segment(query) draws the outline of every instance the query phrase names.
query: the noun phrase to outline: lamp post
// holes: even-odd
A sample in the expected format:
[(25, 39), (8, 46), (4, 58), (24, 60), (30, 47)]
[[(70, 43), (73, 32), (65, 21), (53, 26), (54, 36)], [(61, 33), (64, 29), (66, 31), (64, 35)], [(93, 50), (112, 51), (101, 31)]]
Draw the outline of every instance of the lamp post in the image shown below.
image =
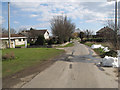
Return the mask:
[(10, 37), (10, 2), (8, 2), (8, 38), (9, 48), (11, 48), (10, 42), (11, 44)]

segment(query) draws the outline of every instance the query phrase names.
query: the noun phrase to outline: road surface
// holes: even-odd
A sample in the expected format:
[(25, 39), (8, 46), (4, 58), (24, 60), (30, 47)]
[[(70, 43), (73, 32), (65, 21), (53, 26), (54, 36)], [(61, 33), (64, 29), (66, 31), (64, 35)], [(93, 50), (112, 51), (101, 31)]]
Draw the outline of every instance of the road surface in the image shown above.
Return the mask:
[(116, 80), (115, 82), (115, 78), (114, 75), (111, 75), (107, 73), (105, 73), (104, 69), (102, 69), (96, 66), (95, 63), (99, 62), (101, 59), (97, 56), (96, 56), (92, 50), (84, 45), (80, 44), (79, 42), (75, 41), (74, 46), (75, 47), (71, 47), (65, 48), (66, 52), (68, 56), (66, 59), (62, 59), (57, 61), (51, 66), (45, 70), (40, 73), (36, 76), (29, 82), (22, 86), (22, 88), (118, 88), (118, 84)]

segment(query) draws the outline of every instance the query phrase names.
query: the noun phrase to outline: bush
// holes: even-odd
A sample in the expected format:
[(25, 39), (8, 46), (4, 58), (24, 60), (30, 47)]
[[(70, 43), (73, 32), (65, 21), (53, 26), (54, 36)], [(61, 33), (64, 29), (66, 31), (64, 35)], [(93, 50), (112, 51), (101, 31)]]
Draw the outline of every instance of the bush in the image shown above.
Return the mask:
[(9, 52), (11, 53), (6, 53), (6, 54), (2, 56), (2, 60), (6, 60), (15, 59), (15, 56), (13, 52)]
[(117, 52), (115, 50), (111, 50), (108, 52), (104, 52), (103, 49), (99, 48), (98, 49), (94, 49), (95, 52), (99, 55), (100, 55), (100, 57), (104, 58), (106, 56), (117, 57)]
[(115, 50), (111, 50), (108, 52), (106, 52), (102, 55), (106, 56), (117, 57), (117, 52)]
[(43, 35), (40, 35), (37, 39), (35, 43), (37, 45), (44, 45), (45, 43), (45, 39)]
[(53, 39), (51, 39), (47, 41), (48, 45), (50, 45), (54, 44), (54, 43)]
[(104, 42), (105, 40), (106, 39), (98, 38), (90, 38), (92, 39), (88, 39), (84, 40), (84, 42), (88, 41), (93, 42)]

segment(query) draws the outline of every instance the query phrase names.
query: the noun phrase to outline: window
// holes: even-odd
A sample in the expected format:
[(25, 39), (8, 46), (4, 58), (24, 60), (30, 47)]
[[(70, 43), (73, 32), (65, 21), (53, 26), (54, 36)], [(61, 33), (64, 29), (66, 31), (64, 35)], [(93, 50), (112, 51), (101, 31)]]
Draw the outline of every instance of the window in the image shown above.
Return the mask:
[(25, 41), (25, 38), (23, 38), (23, 41)]
[(18, 40), (21, 41), (21, 39)]

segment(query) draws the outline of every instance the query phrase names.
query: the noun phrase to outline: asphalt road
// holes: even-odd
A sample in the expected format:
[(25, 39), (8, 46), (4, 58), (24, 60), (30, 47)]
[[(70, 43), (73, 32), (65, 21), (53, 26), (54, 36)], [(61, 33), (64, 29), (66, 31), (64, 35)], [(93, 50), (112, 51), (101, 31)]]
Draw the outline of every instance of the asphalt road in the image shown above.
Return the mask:
[(96, 66), (95, 63), (97, 63), (102, 59), (97, 56), (97, 54), (96, 56), (92, 50), (84, 45), (81, 44), (76, 41), (74, 47), (71, 47), (65, 48), (66, 52), (68, 56), (66, 59), (59, 60), (55, 62), (55, 63), (45, 70), (40, 73), (36, 76), (29, 82), (22, 86), (24, 87), (21, 88), (118, 88), (118, 84), (114, 77), (111, 76), (113, 75), (106, 74), (104, 70)]

